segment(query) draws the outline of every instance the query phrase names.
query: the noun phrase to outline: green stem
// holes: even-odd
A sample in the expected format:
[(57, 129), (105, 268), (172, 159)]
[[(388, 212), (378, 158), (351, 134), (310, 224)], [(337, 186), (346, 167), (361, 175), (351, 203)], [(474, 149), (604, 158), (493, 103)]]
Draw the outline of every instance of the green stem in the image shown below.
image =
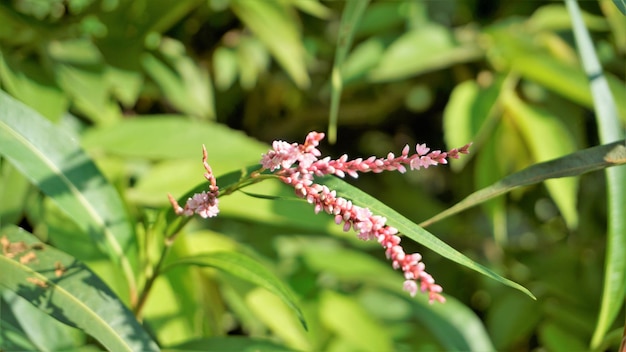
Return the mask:
[[(137, 319), (141, 320), (142, 311), (154, 283), (161, 273), (165, 259), (171, 250), (173, 243), (184, 226), (190, 221), (190, 217), (183, 218), (179, 217), (176, 221), (172, 222), (165, 230), (166, 237), (162, 251), (158, 261), (155, 265), (151, 274), (147, 277), (146, 282), (134, 308), (134, 313)], [(259, 170), (243, 177), (235, 183), (219, 191), (219, 197), (231, 194), (236, 191), (270, 178), (276, 178), (277, 176), (269, 174), (260, 174), (264, 170)]]

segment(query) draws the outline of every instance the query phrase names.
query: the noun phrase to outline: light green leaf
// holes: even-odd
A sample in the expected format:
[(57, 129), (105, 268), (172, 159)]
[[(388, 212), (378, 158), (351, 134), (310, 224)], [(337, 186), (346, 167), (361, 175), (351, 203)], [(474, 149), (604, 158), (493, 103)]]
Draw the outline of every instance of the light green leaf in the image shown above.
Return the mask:
[(2, 162), (0, 166), (0, 178), (2, 181), (0, 185), (0, 198), (3, 202), (0, 202), (0, 227), (9, 224), (15, 224), (21, 219), (24, 214), (24, 208), (26, 205), (26, 200), (31, 188), (30, 184), (26, 178), (8, 162)]
[[(449, 101), (444, 110), (443, 120), (444, 136), (446, 144), (449, 148), (454, 148), (468, 143), (473, 141), (475, 145), (480, 143), (486, 134), (491, 131), (494, 119), (490, 118), (500, 90), (501, 84), (494, 83), (484, 90), (475, 81), (469, 80), (457, 85), (452, 92)], [(457, 160), (451, 160), (450, 164), (453, 170), (458, 170), (466, 164), (470, 158), (462, 158)]]
[(498, 275), (489, 269), (473, 261), (445, 243), (424, 229), (366, 193), (338, 178), (334, 177), (326, 177), (321, 180), (321, 183), (336, 191), (338, 195), (350, 199), (353, 203), (370, 209), (374, 214), (386, 217), (389, 225), (398, 229), (400, 233), (432, 250), (442, 256), (457, 263), (522, 292), (535, 299), (534, 295), (527, 289), (516, 283)]
[[(511, 91), (507, 91), (503, 96), (503, 103), (509, 115), (515, 119), (515, 123), (521, 131), (534, 159), (539, 162), (555, 159), (558, 157), (573, 153), (576, 149), (574, 138), (563, 123), (547, 111), (526, 104)], [(578, 223), (578, 214), (576, 206), (578, 179), (574, 178), (565, 178), (557, 180), (547, 180), (545, 184), (552, 198), (555, 202), (567, 224), (570, 229), (576, 228)]]
[(213, 58), (213, 70), (215, 77), (215, 85), (218, 90), (224, 91), (230, 88), (236, 80), (238, 72), (237, 63), (237, 57), (236, 53), (233, 49), (221, 46), (214, 51)]
[(385, 82), (408, 78), (423, 73), (447, 67), (455, 63), (475, 60), (483, 55), (482, 50), (473, 46), (463, 46), (456, 44), (449, 28), (433, 24), (428, 24), (403, 34), (391, 44), (383, 55), (379, 64), (370, 72), (369, 79), (373, 82)]
[[(575, 176), (613, 166), (621, 165), (613, 162), (609, 162), (605, 160), (606, 155), (620, 145), (623, 145), (624, 141), (607, 144), (578, 151), (569, 155), (550, 161), (532, 165), (522, 170), (508, 176), (488, 187), (475, 192), (453, 206), (433, 217), (420, 223), (420, 226), (426, 226), (496, 197), (519, 187), (538, 183), (551, 178), (569, 177)], [(626, 163), (626, 159), (620, 163), (622, 164)]]
[(393, 351), (393, 346), (392, 340), (387, 330), (368, 313), (363, 306), (356, 302), (352, 298), (329, 291), (324, 291), (320, 296), (320, 304), (319, 311), (321, 322), (334, 334), (350, 342), (354, 349), (360, 351), (369, 351), (376, 352)]
[(135, 237), (123, 204), (115, 188), (111, 186), (79, 146), (74, 137), (40, 116), (32, 110), (0, 91), (0, 153), (47, 195), (80, 227), (83, 232), (89, 234), (100, 249), (109, 255), (114, 262), (120, 264), (128, 283), (132, 302), (136, 294), (135, 280), (133, 266), (136, 247)]
[(184, 265), (192, 265), (204, 267), (213, 267), (224, 271), (230, 274), (260, 286), (275, 294), (282, 300), (295, 312), (304, 328), (306, 329), (306, 322), (301, 310), (297, 305), (295, 296), (287, 286), (269, 270), (265, 268), (262, 264), (248, 256), (237, 252), (225, 252), (214, 252), (182, 258), (174, 261), (165, 267), (163, 271), (168, 270), (175, 266)]
[(86, 149), (99, 153), (106, 153), (128, 158), (168, 159), (195, 158), (201, 166), (202, 151), (201, 146), (205, 145), (209, 153), (208, 157), (211, 164), (225, 162), (229, 159), (239, 161), (239, 167), (260, 160), (262, 153), (266, 152), (268, 147), (244, 134), (217, 123), (192, 121), (180, 115), (152, 115), (131, 119), (127, 119), (114, 125), (90, 130), (83, 135), (82, 144)]
[[(566, 8), (561, 4), (548, 4), (537, 9), (528, 20), (528, 25), (532, 27), (535, 30), (551, 31), (568, 30), (572, 28), (570, 16)], [(608, 30), (608, 24), (605, 18), (593, 15), (585, 12), (583, 15), (587, 27), (593, 30)]]
[[(243, 301), (242, 308), (247, 310), (250, 315), (250, 321), (259, 321), (269, 329), (273, 335), (279, 338), (288, 347), (301, 351), (309, 351), (313, 350), (309, 334), (304, 327), (298, 324), (296, 317), (292, 314), (292, 310), (286, 303), (277, 296), (262, 288), (256, 287), (246, 293)], [(231, 300), (228, 304), (233, 304)], [(244, 325), (250, 325), (249, 323)]]
[(342, 89), (343, 89), (343, 69), (344, 61), (351, 46), (355, 31), (358, 23), (369, 3), (369, 0), (358, 0), (356, 1), (350, 1), (346, 2), (342, 16), (337, 40), (337, 44), (331, 77), (331, 104), (329, 116), (328, 139), (331, 144), (336, 142), (337, 128), (337, 122)]
[(232, 9), (241, 20), (264, 44), (297, 85), (301, 89), (309, 86), (310, 82), (305, 63), (304, 56), (305, 52), (295, 18), (290, 15), (289, 8), (283, 2), (271, 1), (232, 0), (231, 5)]
[[(0, 231), (1, 237), (13, 244), (0, 258), (0, 271), (4, 272), (0, 277), (0, 284), (14, 292), (51, 316), (64, 323), (78, 328), (86, 332), (111, 351), (159, 351), (158, 346), (154, 343), (135, 319), (133, 315), (106, 285), (84, 265), (72, 257), (42, 243), (33, 236), (18, 228), (13, 226)], [(28, 256), (36, 256), (32, 261), (24, 260)], [(11, 259), (7, 254), (14, 255)]]

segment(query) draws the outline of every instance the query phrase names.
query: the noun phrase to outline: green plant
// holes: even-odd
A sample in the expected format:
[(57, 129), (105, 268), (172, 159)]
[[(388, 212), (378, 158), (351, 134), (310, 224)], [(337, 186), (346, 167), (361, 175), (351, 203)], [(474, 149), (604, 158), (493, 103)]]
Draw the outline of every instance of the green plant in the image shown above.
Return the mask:
[[(221, 0), (201, 1), (17, 1), (0, 4), (0, 240), (0, 350), (246, 350), (520, 350), (601, 350), (617, 348), (624, 332), (617, 316), (623, 315), (624, 279), (624, 126), (626, 116), (623, 57), (626, 52), (625, 6), (622, 1), (577, 2), (493, 2), (493, 12), (481, 2), (365, 1), (346, 2)], [(444, 167), (406, 173), (365, 174), (354, 184), (330, 176), (314, 180), (381, 217), (406, 237), (402, 242), (407, 252), (422, 252), (429, 271), (444, 288), (446, 303), (429, 304), (426, 296), (411, 297), (401, 290), (402, 275), (388, 267), (377, 243), (364, 242), (343, 233), (330, 216), (318, 215), (272, 172), (258, 173), (260, 156), (270, 148), (259, 140), (296, 139), (327, 124), (330, 144), (318, 146), (323, 155), (383, 155), (406, 144), (461, 146), (473, 140), (472, 153)], [(204, 143), (219, 191), (220, 216), (208, 220), (177, 217), (165, 194), (181, 195), (179, 203), (207, 188), (198, 156)], [(606, 168), (606, 182), (598, 171)]]

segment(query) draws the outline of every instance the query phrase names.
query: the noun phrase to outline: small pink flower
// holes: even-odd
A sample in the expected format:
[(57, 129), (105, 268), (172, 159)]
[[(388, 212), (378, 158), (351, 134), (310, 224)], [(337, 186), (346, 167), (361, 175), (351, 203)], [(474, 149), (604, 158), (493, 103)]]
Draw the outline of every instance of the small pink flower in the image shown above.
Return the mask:
[(179, 215), (192, 216), (193, 214), (197, 214), (204, 218), (215, 217), (219, 213), (218, 202), (219, 189), (217, 185), (215, 177), (207, 161), (207, 152), (205, 147), (203, 144), (203, 164), (206, 171), (204, 176), (209, 182), (209, 191), (204, 191), (198, 194), (194, 194), (191, 198), (188, 199), (184, 207), (181, 207), (173, 196), (168, 194), (168, 198), (176, 214)]

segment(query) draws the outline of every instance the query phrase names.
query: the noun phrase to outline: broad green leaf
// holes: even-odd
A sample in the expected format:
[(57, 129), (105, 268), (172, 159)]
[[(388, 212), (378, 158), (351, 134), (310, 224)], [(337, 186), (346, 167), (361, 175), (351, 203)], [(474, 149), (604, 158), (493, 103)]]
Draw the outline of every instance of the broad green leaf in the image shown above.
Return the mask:
[[(524, 103), (514, 92), (508, 91), (502, 97), (503, 104), (509, 115), (514, 118), (534, 159), (538, 162), (542, 162), (573, 153), (576, 149), (575, 142), (572, 135), (556, 116), (552, 116), (549, 112)], [(576, 228), (578, 224), (578, 215), (576, 207), (578, 184), (578, 178), (564, 178), (564, 179), (544, 181), (552, 198), (555, 202), (567, 224), (570, 229)]]
[[(110, 351), (159, 351), (158, 347), (150, 338), (132, 314), (106, 285), (84, 265), (72, 257), (42, 243), (33, 236), (17, 227), (9, 227), (0, 232), (0, 238), (4, 238), (12, 244), (0, 255), (0, 270), (4, 273), (0, 277), (0, 284), (14, 292), (59, 321), (82, 330), (91, 336)], [(27, 257), (33, 257), (30, 261)]]
[(237, 336), (230, 336), (226, 337), (213, 337), (194, 340), (190, 341), (163, 349), (163, 352), (196, 351), (213, 351), (232, 352), (251, 351), (266, 352), (295, 352), (296, 350), (287, 347), (265, 339)]
[(354, 350), (379, 352), (392, 351), (393, 347), (392, 339), (387, 330), (368, 313), (363, 306), (353, 300), (353, 298), (330, 291), (324, 291), (320, 297), (320, 302), (319, 313), (323, 324), (334, 334), (350, 342)]
[[(520, 171), (507, 176), (491, 186), (482, 189), (471, 194), (453, 206), (433, 217), (420, 223), (420, 226), (426, 226), (496, 197), (519, 187), (538, 183), (548, 179), (575, 176), (609, 167), (619, 165), (615, 163), (606, 161), (604, 157), (618, 146), (622, 145), (624, 141), (607, 144), (578, 151), (569, 155), (553, 160), (532, 165)], [(626, 160), (620, 163), (622, 164), (626, 163)]]
[(306, 328), (306, 323), (301, 310), (296, 304), (296, 298), (289, 288), (277, 277), (260, 263), (248, 256), (237, 252), (214, 252), (182, 258), (172, 262), (163, 269), (165, 271), (170, 269), (175, 266), (184, 265), (192, 265), (204, 267), (213, 267), (224, 271), (230, 274), (260, 286), (275, 294), (289, 306), (296, 314), (302, 325)]
[(53, 200), (83, 231), (92, 237), (96, 245), (116, 263), (120, 265), (128, 283), (132, 302), (136, 294), (135, 279), (133, 269), (136, 246), (135, 237), (123, 204), (117, 192), (107, 181), (79, 146), (74, 137), (40, 116), (32, 110), (0, 91), (0, 153), (6, 158), (34, 184)]
[(338, 195), (350, 199), (353, 203), (370, 209), (374, 214), (386, 217), (389, 225), (398, 229), (400, 233), (432, 250), (442, 256), (457, 263), (467, 267), (495, 280), (520, 291), (535, 299), (534, 295), (527, 289), (516, 283), (500, 276), (489, 269), (473, 261), (445, 243), (424, 229), (366, 193), (338, 178), (334, 177), (326, 177), (321, 180), (321, 183), (336, 191)]
[[(591, 342), (591, 348), (598, 348), (611, 325), (623, 305), (626, 288), (626, 216), (626, 167), (621, 167), (606, 170), (607, 186), (607, 196), (608, 228), (605, 263), (604, 283), (601, 307), (596, 327)], [(585, 72), (589, 78), (594, 107), (601, 143), (606, 143), (625, 138), (623, 126), (620, 122), (618, 114), (619, 107), (611, 93), (609, 83), (603, 72), (594, 48), (593, 42), (583, 22), (581, 12), (577, 2), (572, 0), (565, 0), (566, 5), (571, 16), (574, 35)]]
[[(200, 146), (205, 145), (208, 151), (208, 160), (210, 164), (228, 162), (239, 161), (239, 166), (243, 166), (260, 160), (262, 153), (267, 151), (268, 147), (244, 134), (217, 123), (193, 121), (179, 115), (153, 115), (125, 120), (112, 126), (91, 129), (84, 134), (81, 144), (87, 149), (96, 153), (107, 153), (127, 158), (168, 159), (196, 158), (201, 171), (202, 150)], [(214, 169), (217, 174), (221, 173), (219, 169)]]
[(242, 22), (262, 41), (278, 62), (286, 71), (299, 88), (305, 88), (309, 86), (310, 82), (306, 69), (304, 57), (305, 52), (295, 18), (291, 15), (289, 7), (282, 2), (269, 1), (232, 0), (231, 5), (232, 9)]
[(428, 24), (405, 33), (393, 42), (384, 53), (378, 65), (368, 74), (371, 82), (385, 82), (409, 78), (424, 73), (444, 68), (456, 63), (476, 60), (484, 54), (478, 47), (459, 45), (455, 41), (449, 28), (433, 24)]
[(331, 104), (329, 116), (328, 139), (331, 144), (335, 143), (337, 134), (337, 123), (342, 90), (343, 88), (343, 73), (342, 73), (344, 62), (352, 44), (353, 37), (360, 19), (370, 0), (359, 0), (357, 1), (349, 1), (345, 3), (345, 7), (343, 11), (337, 40), (337, 44), (331, 77)]

